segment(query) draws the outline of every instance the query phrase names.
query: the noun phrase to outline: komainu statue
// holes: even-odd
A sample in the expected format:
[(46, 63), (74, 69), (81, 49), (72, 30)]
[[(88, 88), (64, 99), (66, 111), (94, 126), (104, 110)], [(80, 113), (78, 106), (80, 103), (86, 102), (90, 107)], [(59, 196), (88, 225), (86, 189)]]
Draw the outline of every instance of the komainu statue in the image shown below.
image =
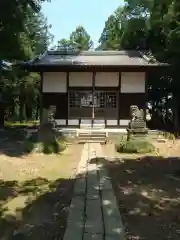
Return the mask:
[(138, 108), (139, 107), (135, 105), (131, 105), (133, 106), (130, 106), (130, 115), (131, 119), (129, 123), (128, 130), (127, 128), (128, 135), (127, 139), (129, 140), (134, 137), (144, 137), (146, 136), (148, 131), (147, 131), (145, 119), (144, 112), (143, 110)]

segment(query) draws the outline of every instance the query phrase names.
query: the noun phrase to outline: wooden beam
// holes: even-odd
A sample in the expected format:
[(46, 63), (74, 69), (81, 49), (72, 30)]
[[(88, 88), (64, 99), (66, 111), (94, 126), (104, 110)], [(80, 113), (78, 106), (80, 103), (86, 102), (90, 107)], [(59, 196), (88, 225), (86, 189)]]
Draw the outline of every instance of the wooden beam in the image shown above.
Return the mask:
[(94, 101), (95, 87), (96, 76), (96, 72), (94, 71), (93, 70), (92, 83), (92, 95), (93, 97), (92, 102), (93, 100), (92, 105), (92, 121), (91, 119), (92, 127), (94, 123), (95, 113)]
[(66, 72), (66, 83), (67, 97), (67, 109), (68, 107), (67, 111), (68, 113), (66, 121), (66, 126), (68, 126), (69, 112), (69, 72)]
[(43, 103), (44, 99), (43, 98), (43, 72), (40, 72), (40, 124), (42, 120)]
[(119, 76), (118, 87), (118, 100), (117, 98), (118, 105), (118, 127), (120, 124), (120, 109), (121, 105), (120, 101), (121, 89), (121, 72), (119, 72)]
[(144, 111), (144, 118), (146, 122), (146, 105), (148, 101), (148, 82), (149, 74), (147, 70), (145, 73), (145, 96), (144, 109), (143, 107)]

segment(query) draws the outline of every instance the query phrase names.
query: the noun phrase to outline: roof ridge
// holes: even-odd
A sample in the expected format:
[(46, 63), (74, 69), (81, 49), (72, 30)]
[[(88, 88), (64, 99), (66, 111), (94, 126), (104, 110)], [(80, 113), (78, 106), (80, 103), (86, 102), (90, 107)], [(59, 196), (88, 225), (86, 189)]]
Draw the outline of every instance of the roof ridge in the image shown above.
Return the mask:
[(65, 50), (64, 51), (60, 50), (49, 50), (45, 53), (48, 55), (66, 55), (72, 55), (89, 56), (106, 56), (127, 55), (132, 54), (136, 55), (140, 52), (137, 50), (106, 50), (98, 51), (92, 50), (88, 51), (72, 51), (70, 50), (69, 52)]

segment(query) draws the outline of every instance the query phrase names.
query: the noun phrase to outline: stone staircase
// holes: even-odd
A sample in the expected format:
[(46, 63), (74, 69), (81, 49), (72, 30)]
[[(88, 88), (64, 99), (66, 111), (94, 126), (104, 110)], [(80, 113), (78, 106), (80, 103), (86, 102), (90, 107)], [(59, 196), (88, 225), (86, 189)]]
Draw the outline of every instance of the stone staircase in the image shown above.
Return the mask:
[(101, 129), (105, 129), (105, 124), (97, 123), (90, 124), (86, 123), (81, 123), (80, 125), (80, 129), (96, 129), (100, 130)]
[(92, 142), (98, 143), (105, 144), (107, 140), (107, 134), (105, 130), (104, 131), (105, 125), (103, 124), (92, 124), (94, 125), (88, 124), (81, 124), (80, 129), (78, 133), (78, 135), (79, 143)]
[(88, 131), (87, 130), (79, 131), (78, 138), (79, 143), (87, 143), (85, 142), (97, 143), (106, 144), (107, 139), (107, 135), (105, 131), (95, 130), (96, 129), (92, 129)]

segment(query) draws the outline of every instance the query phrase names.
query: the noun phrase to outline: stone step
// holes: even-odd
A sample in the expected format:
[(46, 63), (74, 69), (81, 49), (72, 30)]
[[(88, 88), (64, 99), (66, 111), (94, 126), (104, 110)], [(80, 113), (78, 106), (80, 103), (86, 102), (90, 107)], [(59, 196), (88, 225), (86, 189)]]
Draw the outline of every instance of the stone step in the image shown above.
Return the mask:
[(103, 137), (101, 136), (106, 136), (106, 132), (79, 132), (79, 136), (98, 136)]
[(102, 142), (100, 141), (106, 142), (106, 138), (79, 138), (79, 141), (91, 141)]
[(80, 126), (81, 129), (88, 129), (86, 128), (91, 129), (93, 128), (94, 129), (104, 129), (105, 128), (105, 124), (99, 124), (93, 123), (95, 124), (87, 124), (81, 123)]
[(92, 140), (79, 139), (78, 143), (95, 143), (106, 144), (106, 140), (102, 140), (98, 139), (99, 140), (91, 139)]
[(86, 131), (82, 131), (84, 132), (79, 132), (78, 139), (79, 137), (79, 142), (92, 142), (101, 143), (105, 143), (107, 138), (106, 136), (106, 132), (98, 131), (92, 131), (90, 132)]
[(106, 139), (106, 136), (104, 135), (79, 135), (79, 139)]

